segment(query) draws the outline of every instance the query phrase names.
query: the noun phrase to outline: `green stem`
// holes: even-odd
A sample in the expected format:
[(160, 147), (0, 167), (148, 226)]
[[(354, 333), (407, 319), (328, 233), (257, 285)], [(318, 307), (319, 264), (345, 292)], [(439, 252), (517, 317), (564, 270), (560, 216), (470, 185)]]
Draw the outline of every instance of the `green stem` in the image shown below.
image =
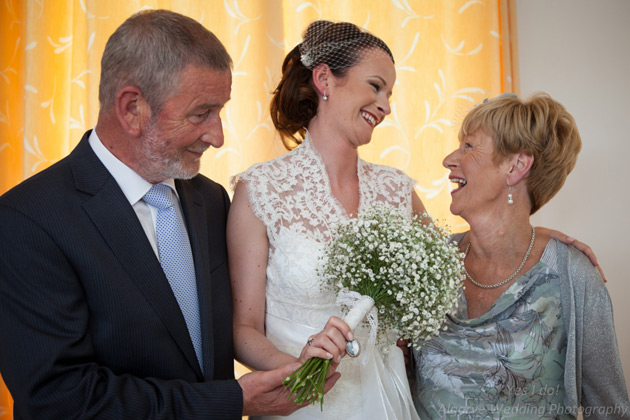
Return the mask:
[(331, 363), (330, 359), (312, 358), (307, 360), (304, 364), (283, 381), (283, 386), (289, 390), (289, 394), (288, 399), (294, 396), (293, 403), (299, 405), (303, 404), (307, 402), (314, 404), (319, 401), (323, 411), (323, 406), (324, 386), (328, 369)]

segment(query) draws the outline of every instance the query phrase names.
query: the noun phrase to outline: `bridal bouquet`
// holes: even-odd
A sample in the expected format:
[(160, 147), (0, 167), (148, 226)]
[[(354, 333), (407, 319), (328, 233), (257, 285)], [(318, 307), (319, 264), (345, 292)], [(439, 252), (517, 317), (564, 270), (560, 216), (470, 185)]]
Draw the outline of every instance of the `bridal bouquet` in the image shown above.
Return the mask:
[[(319, 272), (324, 284), (333, 288), (337, 294), (339, 303), (351, 309), (343, 318), (353, 331), (368, 314), (371, 336), (383, 339), (387, 330), (392, 330), (412, 343), (439, 333), (446, 314), (455, 306), (457, 293), (463, 279), (463, 268), (462, 255), (455, 244), (449, 244), (446, 230), (436, 225), (426, 214), (409, 219), (398, 209), (382, 205), (371, 208), (347, 223), (339, 225), (333, 233), (333, 240), (324, 248), (323, 264)], [(320, 402), (323, 409), (323, 387), (331, 361), (312, 357), (284, 381), (284, 386), (295, 396), (294, 403), (299, 404)], [(357, 356), (358, 346), (354, 341), (347, 344), (348, 355)]]

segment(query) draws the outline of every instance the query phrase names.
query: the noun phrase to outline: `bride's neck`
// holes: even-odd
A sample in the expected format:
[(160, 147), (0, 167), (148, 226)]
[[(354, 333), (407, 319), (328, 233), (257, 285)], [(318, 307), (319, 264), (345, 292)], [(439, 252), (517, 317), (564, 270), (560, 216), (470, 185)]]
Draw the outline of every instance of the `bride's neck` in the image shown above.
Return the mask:
[(358, 154), (357, 149), (342, 139), (317, 131), (313, 132), (309, 130), (312, 144), (322, 158), (330, 182), (334, 185), (343, 185), (357, 178), (357, 164)]

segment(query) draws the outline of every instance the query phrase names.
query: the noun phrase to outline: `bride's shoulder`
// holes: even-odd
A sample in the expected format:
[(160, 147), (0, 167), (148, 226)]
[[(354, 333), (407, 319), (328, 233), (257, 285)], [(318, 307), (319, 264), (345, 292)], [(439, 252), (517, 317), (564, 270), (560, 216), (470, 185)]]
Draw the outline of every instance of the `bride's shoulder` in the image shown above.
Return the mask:
[(391, 166), (369, 162), (364, 161), (360, 158), (360, 164), (364, 169), (367, 172), (374, 174), (390, 174), (393, 176), (397, 176), (403, 178), (408, 178), (408, 175), (402, 170)]
[(245, 171), (235, 175), (230, 180), (231, 190), (235, 190), (236, 186), (239, 182), (247, 185), (248, 190), (254, 190), (269, 194), (273, 191), (280, 192), (285, 192), (295, 185), (297, 177), (304, 169), (305, 164), (300, 164), (299, 155), (293, 150), (285, 154), (270, 160), (254, 164)]
[(246, 170), (236, 175), (235, 178), (246, 180), (251, 178), (264, 177), (274, 174), (280, 169), (292, 166), (294, 158), (292, 151), (285, 154), (269, 160), (253, 164)]
[(373, 181), (377, 181), (385, 179), (399, 185), (404, 185), (415, 184), (415, 180), (408, 176), (403, 170), (393, 167), (385, 165), (367, 162), (360, 160), (360, 165), (365, 177)]

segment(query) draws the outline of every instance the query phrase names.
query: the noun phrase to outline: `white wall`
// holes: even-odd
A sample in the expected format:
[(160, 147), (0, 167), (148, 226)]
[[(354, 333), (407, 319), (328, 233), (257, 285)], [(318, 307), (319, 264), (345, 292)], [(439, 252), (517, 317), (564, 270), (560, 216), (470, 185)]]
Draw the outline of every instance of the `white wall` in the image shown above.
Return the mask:
[(532, 219), (535, 225), (555, 228), (588, 243), (596, 253), (608, 280), (607, 286), (613, 302), (616, 329), (626, 382), (630, 385), (630, 256), (628, 242), (630, 236), (630, 0), (517, 0), (517, 27), (522, 97), (537, 91), (545, 91), (562, 103), (575, 118), (582, 137), (583, 147), (576, 166), (562, 190)]

